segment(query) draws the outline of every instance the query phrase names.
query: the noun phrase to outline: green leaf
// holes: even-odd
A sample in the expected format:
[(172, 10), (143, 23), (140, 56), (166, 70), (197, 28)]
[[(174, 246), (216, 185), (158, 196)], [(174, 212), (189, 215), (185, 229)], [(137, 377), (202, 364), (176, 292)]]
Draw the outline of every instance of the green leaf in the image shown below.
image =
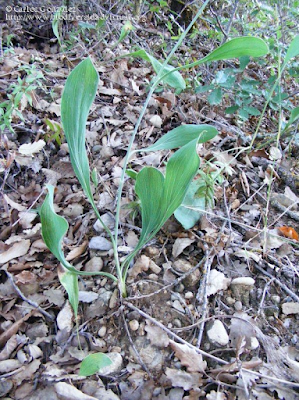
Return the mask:
[(216, 89), (212, 91), (208, 97), (208, 100), (211, 105), (217, 105), (221, 103), (222, 97), (222, 92), (221, 88), (216, 88)]
[(52, 23), (52, 29), (54, 34), (58, 40), (59, 45), (61, 46), (61, 41), (59, 31), (59, 22), (61, 21), (61, 17), (63, 13), (64, 7), (59, 7), (55, 13), (54, 16)]
[(62, 241), (68, 229), (68, 224), (66, 220), (62, 217), (56, 214), (54, 207), (53, 201), (54, 193), (54, 187), (50, 185), (47, 185), (48, 193), (41, 207), (38, 212), (40, 216), (42, 227), (41, 226), (42, 236), (44, 241), (47, 246), (52, 253), (68, 271), (76, 275), (84, 275), (88, 276), (93, 275), (99, 275), (106, 276), (116, 281), (118, 280), (111, 274), (104, 272), (93, 272), (79, 271), (75, 268), (65, 259), (64, 254), (62, 250)]
[(86, 357), (82, 362), (80, 368), (79, 375), (84, 376), (90, 376), (96, 373), (98, 373), (101, 368), (111, 365), (112, 363), (111, 359), (106, 355), (103, 353), (95, 353)]
[[(196, 63), (200, 63), (215, 61), (224, 60), (246, 56), (257, 57), (263, 56), (267, 54), (269, 50), (267, 45), (262, 39), (253, 37), (243, 36), (245, 37), (241, 37), (235, 38), (225, 43), (213, 51), (205, 57)], [(195, 63), (191, 64), (194, 65)]]
[(145, 167), (138, 173), (136, 181), (135, 190), (141, 202), (142, 220), (142, 230), (139, 242), (136, 248), (140, 248), (155, 235), (168, 219), (181, 204), (186, 194), (188, 188), (199, 167), (199, 158), (196, 151), (197, 139), (195, 139), (186, 144), (172, 155), (167, 164), (165, 177), (158, 169), (151, 167)]
[(128, 21), (130, 20), (126, 21), (121, 30), (120, 36), (117, 42), (118, 44), (127, 37), (130, 32), (134, 30), (134, 28), (131, 22), (132, 21)]
[(291, 112), (291, 114), (289, 120), (284, 129), (285, 130), (299, 118), (299, 107), (294, 108)]
[(257, 116), (261, 114), (261, 113), (257, 108), (249, 106), (244, 106), (243, 109), (244, 110), (250, 115)]
[(61, 283), (67, 292), (69, 301), (74, 311), (75, 316), (76, 318), (78, 314), (79, 294), (78, 279), (78, 275), (74, 273), (69, 271), (66, 271), (62, 273), (59, 273), (59, 279)]
[(297, 35), (292, 41), (288, 48), (287, 52), (285, 56), (284, 62), (282, 68), (283, 69), (284, 69), (286, 65), (292, 58), (296, 57), (299, 53), (299, 35)]
[(42, 236), (45, 243), (54, 256), (61, 262), (61, 264), (67, 267), (67, 262), (62, 251), (62, 241), (68, 229), (68, 223), (66, 219), (56, 214), (54, 208), (53, 202), (54, 192), (54, 187), (50, 185), (47, 185), (48, 193), (39, 212), (40, 217), (42, 225), (41, 232), (42, 230)]
[(137, 51), (132, 53), (126, 54), (125, 56), (139, 57), (147, 61), (151, 62), (152, 65), (156, 73), (161, 75), (165, 74), (166, 75), (164, 79), (162, 79), (163, 82), (176, 89), (184, 90), (186, 88), (186, 84), (185, 81), (181, 75), (178, 71), (174, 71), (172, 74), (171, 71), (175, 69), (175, 68), (169, 65), (164, 66), (162, 72), (161, 69), (163, 64), (160, 62), (155, 58), (144, 51), (144, 50), (141, 49)]
[[(193, 181), (190, 185), (183, 201), (181, 205), (177, 209), (174, 213), (175, 217), (185, 229), (191, 229), (200, 219), (202, 214), (201, 210), (204, 211), (205, 209), (205, 197), (197, 197), (196, 193), (198, 189), (198, 185), (197, 181)], [(188, 208), (190, 207), (196, 207), (196, 210)]]
[(162, 150), (168, 150), (184, 146), (195, 139), (197, 139), (197, 143), (204, 143), (214, 138), (218, 133), (217, 129), (212, 126), (208, 125), (200, 125), (186, 124), (173, 129), (166, 134), (161, 137), (156, 143), (146, 148), (139, 150), (144, 152)]
[(61, 106), (61, 119), (69, 149), (70, 157), (73, 168), (80, 183), (84, 191), (90, 202), (94, 202), (90, 183), (90, 175), (88, 159), (85, 144), (85, 130), (87, 119), (91, 105), (95, 97), (99, 78), (98, 74), (89, 58), (87, 58), (76, 66), (67, 79), (62, 97)]
[(225, 110), (225, 113), (228, 114), (234, 114), (239, 108), (239, 106), (238, 105), (234, 105), (234, 106), (227, 107)]

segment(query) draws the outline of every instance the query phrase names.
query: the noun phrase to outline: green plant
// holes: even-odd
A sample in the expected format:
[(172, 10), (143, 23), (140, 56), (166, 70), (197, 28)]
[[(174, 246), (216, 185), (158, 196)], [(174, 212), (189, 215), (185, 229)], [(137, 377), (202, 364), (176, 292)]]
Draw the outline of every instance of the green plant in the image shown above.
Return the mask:
[(45, 134), (45, 138), (46, 142), (49, 142), (55, 140), (58, 146), (61, 146), (63, 138), (63, 133), (61, 125), (57, 122), (49, 119), (46, 119), (45, 122), (47, 126), (48, 130), (49, 131)]
[(26, 73), (22, 79), (19, 75), (16, 82), (12, 83), (9, 87), (7, 91), (8, 92), (7, 96), (8, 100), (3, 101), (0, 105), (0, 131), (2, 131), (6, 128), (13, 132), (12, 124), (12, 120), (15, 115), (23, 121), (22, 111), (19, 109), (21, 102), (24, 96), (32, 107), (32, 100), (33, 102), (32, 92), (39, 87), (42, 87), (42, 81), (44, 77), (43, 73), (37, 69), (35, 64), (27, 66), (23, 66), (19, 71)]
[[(116, 275), (101, 271), (95, 274), (106, 276), (117, 282), (121, 296), (126, 297), (126, 277), (132, 260), (144, 245), (155, 236), (167, 220), (178, 208), (183, 202), (195, 176), (199, 170), (200, 162), (196, 149), (198, 143), (204, 143), (217, 135), (217, 130), (213, 127), (206, 125), (184, 125), (170, 131), (150, 147), (137, 150), (142, 152), (179, 149), (172, 154), (167, 163), (165, 175), (157, 169), (152, 167), (144, 167), (136, 176), (135, 190), (140, 202), (142, 221), (142, 229), (138, 243), (135, 249), (121, 262), (117, 251), (118, 229), (120, 209), (120, 202), (129, 158), (132, 154), (132, 145), (150, 99), (155, 90), (160, 83), (166, 84), (180, 91), (185, 89), (185, 82), (179, 70), (193, 67), (206, 62), (238, 57), (246, 55), (262, 56), (268, 52), (266, 44), (259, 38), (238, 38), (226, 43), (202, 59), (193, 63), (176, 68), (167, 64), (182, 42), (192, 25), (191, 23), (178, 42), (164, 62), (160, 62), (152, 56), (141, 50), (130, 55), (141, 57), (151, 62), (157, 74), (153, 82), (130, 140), (118, 191), (114, 235), (102, 220), (94, 200), (90, 176), (90, 172), (85, 144), (85, 127), (89, 111), (97, 90), (98, 80), (98, 75), (90, 59), (85, 59), (72, 71), (67, 80), (64, 90), (61, 103), (61, 115), (62, 123), (69, 150), (72, 166), (88, 200), (101, 224), (112, 242), (116, 271)], [(62, 249), (62, 242), (68, 228), (67, 220), (55, 213), (53, 204), (54, 188), (48, 184), (48, 193), (39, 212), (42, 225), (42, 235), (46, 245), (63, 266), (63, 271), (58, 277), (65, 288), (76, 317), (78, 312), (78, 275), (96, 275), (92, 273), (77, 270), (65, 259)], [(193, 21), (194, 22), (207, 2), (207, 0)]]

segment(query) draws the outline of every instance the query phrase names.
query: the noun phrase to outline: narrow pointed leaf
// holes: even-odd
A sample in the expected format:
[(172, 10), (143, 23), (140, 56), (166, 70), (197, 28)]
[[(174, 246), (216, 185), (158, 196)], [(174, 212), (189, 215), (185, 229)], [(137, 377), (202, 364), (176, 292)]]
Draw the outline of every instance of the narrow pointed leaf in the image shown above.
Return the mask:
[(111, 359), (106, 355), (102, 353), (95, 353), (86, 357), (81, 363), (79, 375), (84, 376), (90, 376), (98, 372), (102, 368), (111, 365), (112, 363)]
[(197, 138), (197, 143), (204, 143), (214, 138), (218, 133), (217, 129), (211, 126), (207, 125), (196, 125), (188, 124), (186, 125), (182, 125), (170, 131), (162, 137), (154, 144), (139, 151), (146, 151), (168, 150), (176, 148), (181, 147)]
[(62, 97), (61, 106), (61, 119), (69, 149), (70, 157), (73, 168), (80, 183), (87, 197), (92, 201), (92, 194), (90, 182), (90, 175), (88, 159), (85, 144), (85, 130), (87, 119), (91, 105), (95, 97), (98, 83), (98, 74), (89, 58), (87, 58), (75, 67), (67, 79)]
[(61, 283), (67, 292), (69, 301), (73, 309), (76, 318), (78, 314), (79, 294), (78, 279), (78, 275), (74, 273), (69, 271), (66, 271), (62, 273), (59, 273), (59, 279)]

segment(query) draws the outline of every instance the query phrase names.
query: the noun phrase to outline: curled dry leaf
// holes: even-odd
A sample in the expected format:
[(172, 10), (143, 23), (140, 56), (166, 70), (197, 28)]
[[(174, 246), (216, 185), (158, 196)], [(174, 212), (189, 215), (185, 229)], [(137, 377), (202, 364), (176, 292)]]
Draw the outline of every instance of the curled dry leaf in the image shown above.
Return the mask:
[(55, 388), (56, 392), (61, 400), (70, 400), (68, 399), (77, 400), (97, 400), (95, 397), (85, 394), (81, 391), (74, 387), (74, 386), (64, 382), (59, 382), (55, 384)]
[(172, 253), (173, 257), (175, 258), (182, 253), (184, 249), (194, 242), (194, 239), (184, 238), (177, 238), (173, 246)]
[(72, 330), (73, 326), (73, 311), (71, 306), (69, 302), (67, 301), (65, 305), (62, 309), (58, 314), (57, 319), (57, 323), (58, 327), (60, 330), (64, 330), (64, 329), (68, 332), (70, 332)]
[(16, 258), (20, 257), (26, 254), (27, 254), (28, 250), (30, 246), (30, 240), (28, 240), (22, 239), (14, 244), (14, 245), (7, 250), (2, 253), (1, 255), (0, 264), (4, 264), (9, 261)]
[(203, 360), (202, 355), (198, 353), (192, 348), (185, 344), (180, 344), (170, 340), (170, 344), (171, 348), (175, 351), (175, 356), (179, 358), (182, 364), (182, 365), (186, 367), (188, 372), (203, 372), (207, 367), (207, 363)]
[(19, 152), (20, 153), (24, 155), (33, 155), (34, 153), (38, 153), (46, 144), (44, 140), (42, 140), (42, 139), (38, 141), (33, 143), (25, 144), (21, 145), (18, 150)]

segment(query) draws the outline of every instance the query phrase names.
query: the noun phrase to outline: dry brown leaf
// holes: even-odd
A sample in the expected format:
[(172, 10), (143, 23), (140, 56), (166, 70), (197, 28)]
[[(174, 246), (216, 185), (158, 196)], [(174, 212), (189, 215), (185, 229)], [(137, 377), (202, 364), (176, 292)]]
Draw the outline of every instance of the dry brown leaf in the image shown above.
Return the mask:
[(69, 302), (67, 301), (65, 305), (59, 313), (58, 312), (57, 319), (57, 325), (60, 330), (65, 330), (68, 332), (70, 332), (72, 330), (73, 326), (73, 317), (74, 317), (72, 308)]
[(184, 249), (194, 242), (194, 239), (184, 238), (177, 238), (174, 243), (173, 247), (172, 252), (173, 257), (175, 258), (182, 253)]
[(198, 373), (190, 373), (180, 370), (170, 368), (166, 368), (166, 375), (171, 382), (173, 387), (181, 387), (186, 391), (195, 388), (193, 389), (199, 388), (197, 387), (201, 385), (200, 377), (202, 376)]
[(129, 275), (134, 278), (135, 278), (144, 271), (147, 271), (149, 267), (150, 263), (150, 258), (144, 255), (140, 256), (142, 257), (139, 257), (131, 269), (130, 268)]
[(206, 369), (207, 365), (206, 361), (204, 361), (201, 354), (197, 353), (194, 349), (190, 347), (186, 344), (180, 344), (175, 342), (171, 340), (169, 340), (171, 348), (175, 351), (175, 356), (179, 358), (182, 364), (182, 365), (186, 367), (188, 372), (202, 372)]
[(0, 335), (0, 346), (4, 346), (4, 345), (12, 336), (16, 334), (23, 323), (33, 315), (34, 311), (33, 310), (30, 312), (22, 318), (17, 321), (12, 325), (5, 331)]
[(7, 250), (2, 253), (1, 256), (0, 260), (0, 264), (4, 264), (9, 261), (16, 258), (20, 257), (26, 254), (27, 254), (28, 250), (30, 246), (30, 240), (21, 239), (21, 240), (17, 242), (11, 247)]
[(157, 347), (162, 348), (167, 347), (169, 344), (169, 340), (168, 336), (165, 331), (164, 331), (156, 325), (151, 325), (150, 321), (146, 320), (147, 325), (144, 328), (147, 333), (147, 337), (151, 342), (151, 344)]
[(68, 261), (71, 261), (75, 259), (81, 255), (83, 254), (87, 247), (88, 243), (88, 241), (84, 241), (81, 245), (77, 247), (70, 251), (66, 257), (67, 262)]
[(46, 145), (45, 141), (41, 139), (36, 142), (32, 143), (24, 144), (19, 147), (18, 152), (23, 155), (31, 155), (31, 156), (36, 153), (40, 152), (41, 149)]
[(71, 400), (69, 399), (76, 400), (97, 400), (97, 398), (84, 394), (83, 392), (74, 387), (74, 386), (64, 382), (59, 382), (55, 384), (55, 389), (59, 397), (59, 399), (64, 400)]

